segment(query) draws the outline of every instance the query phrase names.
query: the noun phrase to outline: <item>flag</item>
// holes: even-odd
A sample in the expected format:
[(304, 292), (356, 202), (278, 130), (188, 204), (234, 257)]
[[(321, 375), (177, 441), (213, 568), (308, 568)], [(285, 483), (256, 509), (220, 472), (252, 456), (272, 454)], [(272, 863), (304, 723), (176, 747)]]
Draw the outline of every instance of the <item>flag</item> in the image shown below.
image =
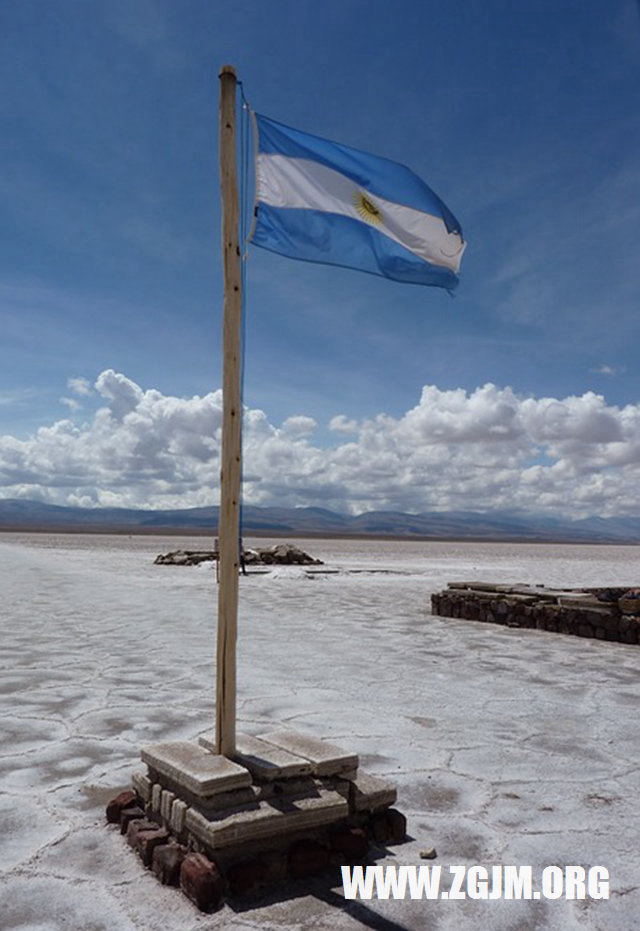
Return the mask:
[(358, 269), (398, 281), (442, 287), (451, 291), (457, 286), (460, 263), (465, 246), (460, 224), (438, 196), (416, 175), (402, 164), (299, 131), (256, 114), (258, 137), (255, 224), (251, 240), (254, 245), (297, 259)]

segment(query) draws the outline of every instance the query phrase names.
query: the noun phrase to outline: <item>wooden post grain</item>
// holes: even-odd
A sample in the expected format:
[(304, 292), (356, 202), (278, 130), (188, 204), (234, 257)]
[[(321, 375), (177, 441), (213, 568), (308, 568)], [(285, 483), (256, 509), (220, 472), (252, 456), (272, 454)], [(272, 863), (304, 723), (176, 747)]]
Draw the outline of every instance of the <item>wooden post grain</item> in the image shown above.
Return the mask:
[(218, 753), (228, 757), (234, 756), (236, 747), (236, 656), (240, 537), (239, 523), (242, 461), (241, 352), (242, 299), (241, 257), (238, 230), (238, 189), (237, 185), (235, 116), (236, 102), (236, 75), (232, 66), (224, 66), (220, 74), (219, 147), (222, 205), (222, 236), (224, 283), (223, 350), (223, 411), (219, 527), (220, 552), (219, 563), (216, 704), (216, 748)]

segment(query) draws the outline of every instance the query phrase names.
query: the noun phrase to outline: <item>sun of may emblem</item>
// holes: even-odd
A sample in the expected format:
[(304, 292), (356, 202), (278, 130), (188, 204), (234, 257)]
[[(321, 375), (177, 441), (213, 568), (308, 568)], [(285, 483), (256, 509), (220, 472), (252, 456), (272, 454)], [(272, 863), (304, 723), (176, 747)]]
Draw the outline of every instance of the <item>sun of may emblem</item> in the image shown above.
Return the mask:
[(371, 224), (378, 225), (382, 223), (382, 213), (376, 204), (362, 192), (356, 190), (353, 195), (353, 200), (358, 213), (362, 219)]

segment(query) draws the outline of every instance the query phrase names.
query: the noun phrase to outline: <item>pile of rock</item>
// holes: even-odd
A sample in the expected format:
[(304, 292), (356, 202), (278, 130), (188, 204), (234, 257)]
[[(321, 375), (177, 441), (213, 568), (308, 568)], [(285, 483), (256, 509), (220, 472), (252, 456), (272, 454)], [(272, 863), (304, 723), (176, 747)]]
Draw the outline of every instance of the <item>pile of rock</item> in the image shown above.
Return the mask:
[(213, 551), (176, 550), (164, 555), (160, 554), (154, 559), (154, 564), (159, 565), (185, 565), (190, 566), (197, 565), (203, 562), (217, 560), (218, 554)]
[(264, 548), (244, 549), (244, 560), (246, 565), (270, 565), (274, 564), (281, 565), (323, 565), (322, 561), (314, 558), (296, 546), (288, 543), (283, 543)]
[(500, 624), (512, 627), (531, 628), (630, 644), (640, 644), (640, 589), (616, 588), (587, 588), (560, 590), (548, 589), (543, 586), (509, 585), (473, 581), (449, 583), (447, 590), (431, 595), (432, 613), (444, 617), (460, 618)]
[[(322, 565), (322, 561), (314, 558), (293, 544), (285, 543), (262, 548), (243, 549), (244, 565)], [(158, 565), (183, 565), (192, 566), (208, 561), (218, 561), (220, 551), (216, 548), (212, 550), (195, 551), (191, 550), (176, 550), (165, 555), (159, 554), (153, 562)]]
[(107, 805), (107, 822), (120, 825), (120, 831), (162, 883), (179, 887), (203, 911), (214, 911), (226, 899), (259, 893), (286, 879), (306, 878), (346, 864), (367, 862), (371, 846), (402, 842), (406, 834), (406, 817), (391, 807), (397, 798), (395, 786), (359, 771), (357, 755), (306, 735), (284, 730), (257, 737), (239, 735), (234, 760), (216, 754), (210, 741), (202, 737), (199, 745), (181, 741), (150, 746), (140, 752), (148, 771), (133, 774), (133, 789), (120, 794)]

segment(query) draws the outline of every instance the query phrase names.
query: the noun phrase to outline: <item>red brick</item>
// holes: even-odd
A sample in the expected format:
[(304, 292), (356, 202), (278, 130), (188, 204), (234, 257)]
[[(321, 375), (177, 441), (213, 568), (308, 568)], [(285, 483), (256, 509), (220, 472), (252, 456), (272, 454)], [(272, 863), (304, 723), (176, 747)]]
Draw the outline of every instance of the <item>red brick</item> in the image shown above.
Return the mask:
[(388, 809), (387, 814), (389, 821), (390, 839), (391, 843), (403, 843), (406, 839), (406, 832), (407, 822), (406, 818), (402, 813), (395, 809)]
[(332, 850), (343, 855), (350, 862), (353, 860), (360, 860), (365, 857), (368, 849), (368, 840), (364, 831), (360, 828), (355, 827), (343, 826), (332, 833), (330, 837), (330, 845)]
[(110, 800), (106, 808), (106, 814), (107, 822), (112, 823), (119, 823), (121, 810), (132, 807), (136, 802), (137, 798), (135, 793), (131, 790), (125, 790), (114, 798)]
[(224, 882), (215, 864), (203, 855), (198, 853), (189, 853), (182, 862), (180, 874), (180, 886), (187, 897), (203, 912), (211, 912), (219, 908), (222, 903), (224, 891)]
[(166, 885), (177, 886), (180, 884), (180, 872), (183, 861), (187, 853), (187, 848), (181, 845), (173, 843), (170, 843), (154, 847), (152, 858), (152, 868), (154, 873), (161, 883)]
[(328, 849), (318, 842), (311, 840), (302, 840), (293, 844), (289, 851), (288, 865), (290, 874), (294, 878), (304, 878), (324, 871), (329, 867), (330, 857)]
[(263, 883), (267, 877), (269, 870), (267, 865), (263, 860), (257, 859), (252, 859), (233, 864), (227, 871), (227, 879), (229, 886), (230, 894), (240, 896), (245, 894), (255, 887)]
[(135, 847), (142, 860), (145, 865), (150, 868), (152, 863), (153, 853), (156, 847), (167, 844), (169, 840), (169, 834), (166, 829), (155, 826), (154, 829), (146, 830), (142, 830), (137, 833)]
[(371, 830), (374, 838), (378, 843), (400, 843), (404, 841), (406, 837), (406, 817), (398, 811), (394, 809), (388, 809), (374, 815), (370, 823)]
[(137, 844), (138, 833), (145, 831), (155, 830), (159, 827), (156, 823), (144, 818), (131, 820), (129, 823), (126, 831), (127, 841), (129, 845), (135, 849)]
[(145, 811), (139, 806), (132, 807), (123, 809), (120, 814), (120, 828), (121, 834), (126, 834), (131, 821), (136, 820), (145, 820)]

